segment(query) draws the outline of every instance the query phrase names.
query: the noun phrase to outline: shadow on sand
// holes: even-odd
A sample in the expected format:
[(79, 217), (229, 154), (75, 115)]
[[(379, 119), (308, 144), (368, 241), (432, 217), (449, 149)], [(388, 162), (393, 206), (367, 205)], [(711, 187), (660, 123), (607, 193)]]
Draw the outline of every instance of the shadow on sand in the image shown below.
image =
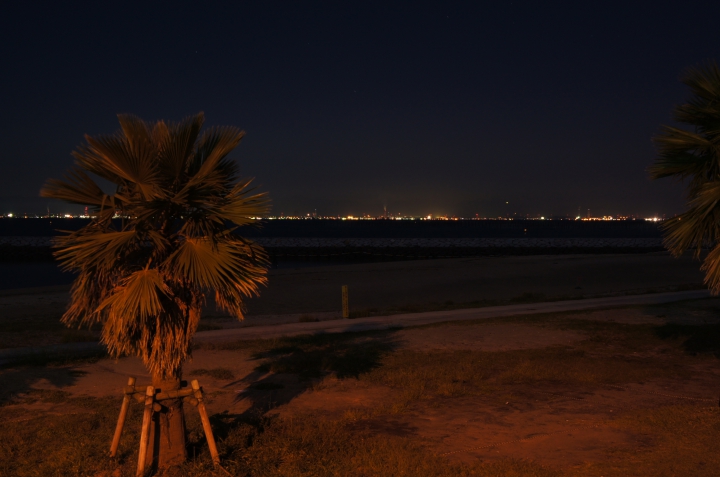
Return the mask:
[[(316, 385), (325, 377), (333, 375), (339, 379), (356, 378), (380, 366), (383, 357), (397, 348), (400, 343), (393, 330), (336, 334), (307, 335), (280, 339), (270, 348), (254, 354), (253, 358), (262, 361), (253, 372), (224, 386), (228, 388), (244, 388), (235, 401), (250, 401), (251, 405), (245, 412), (239, 414), (221, 413), (211, 416), (212, 426), (218, 437), (223, 440), (235, 427), (248, 424), (261, 432), (264, 423), (268, 422), (267, 412), (290, 402)], [(202, 441), (195, 445), (205, 445)]]
[(717, 358), (720, 358), (720, 324), (687, 325), (687, 324), (668, 323), (668, 324), (656, 328), (656, 333), (660, 338), (665, 339), (682, 340), (682, 347), (686, 353), (691, 355), (706, 354), (711, 354)]
[(6, 369), (0, 369), (0, 406), (2, 406), (14, 403), (20, 397), (28, 393), (36, 390), (34, 385), (41, 382), (46, 382), (59, 389), (75, 384), (78, 378), (85, 373), (73, 368), (57, 367), (21, 366), (21, 367)]

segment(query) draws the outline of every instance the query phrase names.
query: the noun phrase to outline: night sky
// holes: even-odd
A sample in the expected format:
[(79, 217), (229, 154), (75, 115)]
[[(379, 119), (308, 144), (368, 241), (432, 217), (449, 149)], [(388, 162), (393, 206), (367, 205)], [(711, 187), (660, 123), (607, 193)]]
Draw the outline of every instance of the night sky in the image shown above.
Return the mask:
[(656, 155), (651, 139), (663, 124), (670, 124), (672, 107), (688, 97), (679, 79), (686, 68), (720, 57), (720, 2), (411, 2), (405, 3), (373, 2), (166, 2), (5, 2), (0, 13), (2, 170), (0, 178), (0, 212), (52, 212), (79, 211), (37, 197), (46, 178), (61, 176), (73, 162), (70, 153), (89, 134), (111, 133), (118, 129), (116, 114), (129, 112), (148, 120), (176, 120), (204, 110), (207, 125), (236, 125), (248, 133), (235, 154), (244, 173), (273, 197), (273, 213), (380, 214), (386, 205), (390, 213), (489, 216), (511, 213), (559, 215), (593, 214), (672, 214), (683, 210), (682, 186), (669, 180), (649, 182), (645, 169)]

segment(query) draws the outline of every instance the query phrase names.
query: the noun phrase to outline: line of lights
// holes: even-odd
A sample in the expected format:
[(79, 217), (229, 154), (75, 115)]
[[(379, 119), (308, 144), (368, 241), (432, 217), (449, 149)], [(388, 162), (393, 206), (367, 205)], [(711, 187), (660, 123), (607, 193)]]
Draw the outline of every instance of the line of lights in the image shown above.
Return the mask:
[[(592, 217), (547, 217), (543, 216), (535, 217), (478, 217), (435, 216), (431, 215), (423, 216), (384, 216), (376, 217), (368, 215), (358, 216), (353, 215), (339, 216), (311, 216), (305, 216), (280, 216), (248, 217), (254, 220), (330, 220), (353, 221), (382, 220), (389, 220), (402, 221), (406, 220), (423, 221), (470, 221), (474, 220), (495, 221), (555, 220), (592, 222), (599, 221), (637, 221), (661, 222), (666, 219), (662, 217), (612, 216)], [(17, 214), (10, 212), (4, 215), (0, 215), (0, 219), (5, 218), (11, 219), (16, 218), (69, 219), (94, 219), (96, 215), (55, 214), (47, 215), (25, 214)], [(123, 216), (115, 214), (113, 218), (123, 218)]]

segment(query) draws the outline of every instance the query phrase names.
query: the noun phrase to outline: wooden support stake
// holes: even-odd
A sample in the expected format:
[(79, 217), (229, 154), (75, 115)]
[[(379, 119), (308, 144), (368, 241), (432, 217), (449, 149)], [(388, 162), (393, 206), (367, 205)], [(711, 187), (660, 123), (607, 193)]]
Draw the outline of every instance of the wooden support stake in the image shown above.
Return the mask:
[(115, 457), (116, 455), (128, 410), (131, 396), (134, 392), (134, 387), (136, 379), (135, 377), (128, 377), (128, 386), (124, 395), (119, 417), (114, 436), (112, 442), (110, 452), (110, 457)]
[(140, 392), (136, 392), (131, 395), (131, 397), (134, 399), (139, 403), (144, 403), (145, 399), (145, 395)]
[(212, 431), (209, 419), (203, 400), (202, 392), (199, 384), (197, 380), (193, 380), (191, 383), (195, 398), (198, 402), (197, 407), (199, 412), (206, 437), (214, 465), (220, 465), (220, 460), (219, 455)]
[(343, 284), (342, 289), (342, 315), (345, 319), (349, 318), (349, 309), (348, 290), (348, 286)]
[(149, 437), (149, 428), (152, 416), (155, 390), (153, 386), (148, 386), (146, 392), (145, 403), (145, 407), (141, 432), (140, 445), (138, 459), (138, 465), (136, 475), (138, 477), (143, 477), (145, 473), (145, 463)]
[(195, 394), (192, 389), (188, 388), (189, 389), (183, 389), (171, 391), (157, 393), (155, 396), (155, 400), (158, 401), (170, 399), (178, 399)]

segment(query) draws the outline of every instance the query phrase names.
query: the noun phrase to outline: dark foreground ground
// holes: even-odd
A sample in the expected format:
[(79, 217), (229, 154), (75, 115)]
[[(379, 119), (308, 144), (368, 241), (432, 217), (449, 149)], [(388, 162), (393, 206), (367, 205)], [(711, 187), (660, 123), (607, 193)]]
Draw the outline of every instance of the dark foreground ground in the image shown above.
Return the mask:
[[(370, 332), (198, 344), (185, 368), (185, 377), (199, 379), (207, 394), (213, 429), (220, 448), (223, 468), (213, 469), (195, 408), (187, 406), (189, 462), (166, 475), (193, 476), (543, 476), (715, 476), (720, 465), (720, 407), (720, 304), (713, 298), (658, 305), (485, 319)], [(353, 313), (357, 316), (606, 295), (656, 292), (699, 287), (702, 280), (696, 261), (673, 259), (664, 254), (637, 255), (514, 257), (348, 265), (272, 270), (268, 289), (249, 303), (248, 324), (321, 319), (339, 314), (341, 285), (349, 285)], [(0, 416), (5, 438), (0, 439), (0, 476), (129, 476), (134, 474), (142, 407), (133, 403), (117, 459), (107, 456), (127, 376), (136, 376), (141, 387), (150, 380), (137, 358), (111, 360), (101, 356), (71, 360), (40, 356), (35, 361), (0, 369)], [(67, 287), (0, 293), (0, 346), (6, 348), (96, 339), (96, 332), (64, 329), (57, 323), (67, 301)], [(232, 325), (228, 318), (212, 312), (200, 325), (210, 330)]]
[[(189, 476), (485, 476), (489, 477), (716, 476), (720, 463), (718, 391), (720, 387), (720, 307), (716, 298), (659, 305), (488, 319), (370, 332), (239, 341), (199, 346), (185, 369), (185, 377), (201, 380), (224, 467), (213, 469), (195, 408), (187, 406), (189, 462), (165, 475)], [(134, 476), (142, 406), (133, 403), (117, 459), (107, 455), (127, 376), (136, 376), (140, 387), (149, 384), (149, 377), (136, 357), (115, 360), (98, 358), (10, 367), (0, 370), (0, 412), (5, 438), (0, 440), (0, 476)]]
[[(185, 377), (199, 379), (207, 394), (209, 411), (224, 468), (213, 468), (195, 408), (187, 406), (189, 462), (166, 475), (191, 476), (513, 476), (715, 476), (720, 465), (720, 407), (720, 305), (715, 297), (691, 301), (601, 310), (481, 319), (369, 332), (200, 343), (185, 367)], [(661, 254), (632, 255), (517, 257), (303, 267), (271, 271), (269, 288), (249, 303), (248, 325), (326, 319), (340, 313), (340, 286), (348, 284), (354, 316), (662, 291), (697, 288), (702, 280), (698, 263)], [(75, 360), (48, 358), (0, 369), (0, 416), (5, 438), (0, 439), (0, 476), (131, 476), (137, 461), (141, 406), (133, 404), (117, 458), (107, 456), (127, 376), (136, 376), (141, 387), (150, 379), (137, 358), (107, 359), (101, 355)], [(0, 293), (0, 348), (95, 340), (97, 331), (67, 330), (57, 323), (67, 301), (67, 286)], [(200, 324), (208, 330), (232, 326), (232, 321), (212, 311)]]

